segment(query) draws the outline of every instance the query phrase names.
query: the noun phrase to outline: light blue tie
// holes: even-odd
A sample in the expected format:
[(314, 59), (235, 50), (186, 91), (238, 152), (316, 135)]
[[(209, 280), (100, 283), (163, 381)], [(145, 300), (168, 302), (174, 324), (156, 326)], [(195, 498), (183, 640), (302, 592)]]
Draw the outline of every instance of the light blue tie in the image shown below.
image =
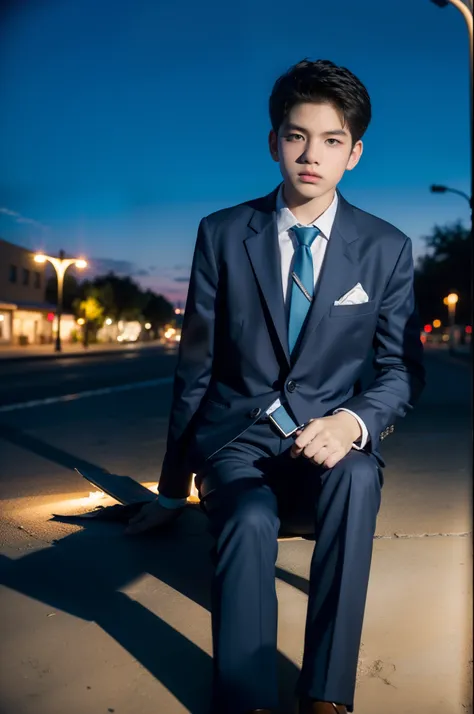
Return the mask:
[[(314, 292), (314, 279), (313, 260), (311, 250), (311, 244), (320, 232), (316, 227), (302, 227), (294, 226), (292, 229), (297, 237), (298, 245), (295, 251), (292, 274), (292, 282), (290, 299), (289, 324), (288, 332), (290, 354), (293, 352), (310, 307)], [(280, 427), (284, 433), (290, 433), (297, 425), (286, 404), (282, 404), (272, 412), (271, 417)]]
[(289, 337), (289, 349), (291, 354), (296, 344), (310, 307), (314, 292), (314, 279), (313, 260), (311, 250), (311, 244), (320, 232), (319, 228), (294, 226), (292, 229), (298, 239), (298, 245), (295, 252), (292, 275), (292, 282), (290, 304), (288, 333)]

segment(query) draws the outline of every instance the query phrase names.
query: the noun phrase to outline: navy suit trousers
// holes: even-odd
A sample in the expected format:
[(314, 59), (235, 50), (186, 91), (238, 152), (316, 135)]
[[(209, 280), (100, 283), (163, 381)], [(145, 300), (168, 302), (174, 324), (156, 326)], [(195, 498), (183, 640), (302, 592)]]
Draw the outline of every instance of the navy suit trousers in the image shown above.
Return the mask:
[(302, 456), (292, 460), (288, 454), (294, 439), (281, 439), (268, 423), (256, 423), (211, 458), (197, 475), (196, 481), (201, 497), (201, 506), (208, 516), (215, 541), (213, 556), (215, 568), (212, 592), (212, 625), (214, 664), (212, 711), (216, 713), (239, 714), (255, 708), (278, 708), (277, 667), (277, 601), (275, 583), (275, 566), (278, 550), (277, 538), (281, 531), (314, 534), (315, 545), (311, 563), (303, 663), (297, 687), (297, 695), (344, 704), (352, 713), (358, 659), (377, 515), (380, 507), (383, 478), (375, 457), (353, 450), (332, 469), (323, 469)]

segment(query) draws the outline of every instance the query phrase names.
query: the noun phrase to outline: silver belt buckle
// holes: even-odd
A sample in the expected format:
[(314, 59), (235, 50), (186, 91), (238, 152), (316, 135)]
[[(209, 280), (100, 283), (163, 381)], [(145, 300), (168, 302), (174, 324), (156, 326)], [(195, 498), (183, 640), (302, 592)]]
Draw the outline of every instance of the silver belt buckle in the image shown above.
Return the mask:
[(299, 426), (296, 426), (292, 429), (289, 431), (285, 431), (281, 425), (273, 418), (272, 414), (270, 414), (269, 416), (268, 414), (268, 419), (274, 424), (280, 433), (284, 438), (288, 438), (289, 437), (296, 433), (296, 431), (297, 431), (303, 427)]

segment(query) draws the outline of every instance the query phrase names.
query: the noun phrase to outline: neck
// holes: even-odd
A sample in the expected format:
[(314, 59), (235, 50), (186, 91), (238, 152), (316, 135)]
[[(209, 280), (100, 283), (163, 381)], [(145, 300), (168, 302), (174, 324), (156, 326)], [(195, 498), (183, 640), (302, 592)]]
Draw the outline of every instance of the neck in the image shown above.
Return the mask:
[(283, 189), (283, 197), (286, 204), (297, 220), (303, 225), (307, 225), (313, 222), (326, 211), (333, 201), (336, 189), (334, 188), (322, 195), (311, 199), (307, 199), (297, 194), (293, 191), (284, 182)]

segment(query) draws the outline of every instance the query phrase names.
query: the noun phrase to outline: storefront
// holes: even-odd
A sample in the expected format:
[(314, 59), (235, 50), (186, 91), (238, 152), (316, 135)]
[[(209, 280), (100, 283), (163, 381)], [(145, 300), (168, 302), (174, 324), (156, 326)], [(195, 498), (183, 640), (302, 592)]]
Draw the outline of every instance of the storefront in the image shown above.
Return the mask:
[(12, 303), (8, 303), (0, 302), (0, 345), (7, 345), (12, 343), (13, 327), (13, 314), (17, 306)]
[[(57, 327), (57, 319), (55, 313), (55, 307), (48, 304), (31, 304), (18, 302), (17, 309), (13, 312), (12, 329), (12, 339), (11, 344), (18, 345), (33, 345), (50, 344), (56, 339)], [(72, 341), (73, 330), (77, 330), (77, 325), (73, 315), (67, 314), (63, 314), (61, 318), (61, 339), (65, 342)]]
[(51, 335), (51, 328), (47, 318), (47, 312), (26, 307), (22, 309), (20, 307), (14, 312), (13, 321), (13, 330), (14, 344), (25, 345), (35, 345), (48, 343), (48, 339)]

